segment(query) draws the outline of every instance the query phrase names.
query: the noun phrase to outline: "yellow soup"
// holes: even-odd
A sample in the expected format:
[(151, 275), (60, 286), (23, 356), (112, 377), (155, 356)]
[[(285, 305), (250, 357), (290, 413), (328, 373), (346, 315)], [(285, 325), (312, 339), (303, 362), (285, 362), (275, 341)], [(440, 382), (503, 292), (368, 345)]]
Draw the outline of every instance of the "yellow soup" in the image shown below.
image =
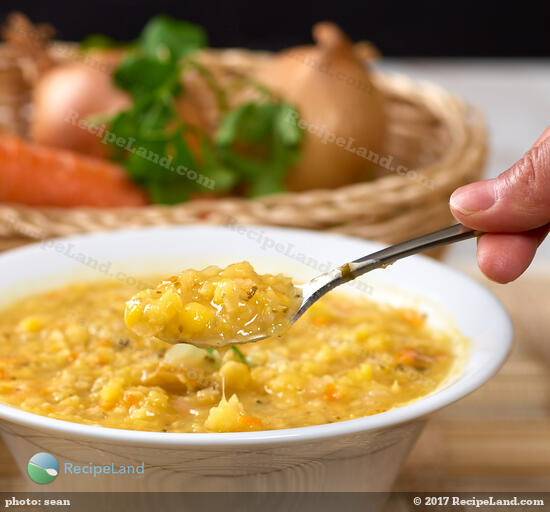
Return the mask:
[(311, 308), (301, 319), (279, 338), (217, 350), (198, 348), (187, 344), (171, 345), (151, 336), (132, 333), (124, 324), (125, 301), (136, 291), (125, 283), (111, 282), (77, 285), (27, 298), (0, 312), (0, 401), (40, 415), (81, 423), (128, 429), (169, 432), (215, 432), (278, 429), (335, 422), (379, 413), (405, 404), (433, 392), (456, 370), (463, 344), (462, 338), (454, 333), (433, 330), (418, 311), (377, 304), (365, 298), (332, 292)]
[(250, 339), (259, 336), (272, 336), (287, 330), (301, 302), (301, 293), (293, 284), (291, 278), (281, 275), (258, 275), (249, 262), (241, 262), (222, 269), (215, 266), (208, 267), (201, 271), (187, 270), (161, 282), (157, 287), (140, 291), (127, 302), (125, 312), (125, 322), (127, 327), (142, 336), (154, 336), (169, 342), (186, 341), (195, 345), (212, 346), (224, 345), (231, 341)]

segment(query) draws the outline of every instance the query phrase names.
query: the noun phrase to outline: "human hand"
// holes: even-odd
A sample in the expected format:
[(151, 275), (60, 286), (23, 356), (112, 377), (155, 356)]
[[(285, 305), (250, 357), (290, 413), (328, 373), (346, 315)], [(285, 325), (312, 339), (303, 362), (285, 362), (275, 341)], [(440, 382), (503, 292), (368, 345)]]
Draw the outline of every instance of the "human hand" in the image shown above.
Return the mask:
[(487, 232), (478, 239), (477, 256), (479, 267), (486, 276), (495, 281), (505, 283), (516, 279), (527, 269), (533, 258), (538, 247), (550, 231), (550, 127), (548, 127), (521, 160), (495, 178), (469, 184), (458, 189), (451, 195), (450, 202), (451, 211), (458, 221), (471, 228)]

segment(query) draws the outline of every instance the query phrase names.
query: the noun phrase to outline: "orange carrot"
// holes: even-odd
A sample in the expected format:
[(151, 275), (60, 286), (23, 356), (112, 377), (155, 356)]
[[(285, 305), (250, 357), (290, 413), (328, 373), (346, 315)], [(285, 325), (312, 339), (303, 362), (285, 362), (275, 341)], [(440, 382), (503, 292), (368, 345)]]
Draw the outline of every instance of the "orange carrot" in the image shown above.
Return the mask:
[(404, 309), (402, 312), (402, 318), (414, 327), (418, 327), (422, 326), (425, 322), (425, 317), (420, 313), (414, 310), (410, 309)]
[(108, 161), (65, 150), (36, 145), (14, 136), (0, 133), (0, 201), (19, 203), (34, 206), (74, 207), (79, 206), (106, 207), (140, 206), (147, 204), (146, 195), (138, 186), (131, 181), (122, 167)]
[(328, 401), (335, 401), (339, 399), (340, 397), (340, 393), (338, 389), (334, 384), (330, 383), (328, 384), (327, 384), (323, 392), (323, 398)]
[(140, 398), (137, 394), (130, 391), (125, 391), (123, 395), (123, 399), (125, 403), (131, 406), (131, 405), (135, 405), (140, 401), (139, 398)]
[(263, 427), (263, 423), (259, 418), (251, 416), (241, 416), (239, 419), (241, 424), (247, 429), (250, 430), (259, 430)]
[(413, 366), (418, 362), (419, 356), (418, 352), (411, 348), (402, 348), (396, 353), (395, 357), (396, 361), (400, 364), (406, 365)]
[(395, 356), (396, 362), (399, 364), (411, 366), (418, 368), (430, 363), (433, 361), (433, 358), (416, 350), (412, 348), (403, 348), (397, 352)]
[(313, 320), (315, 324), (320, 326), (325, 325), (327, 325), (329, 322), (328, 318), (325, 316), (319, 316), (321, 317), (317, 317)]

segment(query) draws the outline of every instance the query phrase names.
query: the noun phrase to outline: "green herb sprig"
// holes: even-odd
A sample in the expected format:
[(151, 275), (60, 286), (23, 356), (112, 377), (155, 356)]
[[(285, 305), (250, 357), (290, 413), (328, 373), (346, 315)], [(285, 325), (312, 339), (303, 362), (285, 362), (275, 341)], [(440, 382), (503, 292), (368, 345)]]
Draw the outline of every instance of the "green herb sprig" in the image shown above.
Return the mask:
[[(127, 56), (114, 73), (114, 84), (129, 94), (133, 105), (111, 118), (110, 129), (119, 138), (132, 142), (122, 148), (116, 141), (110, 142), (113, 149), (112, 158), (122, 164), (133, 179), (148, 191), (153, 203), (174, 204), (188, 200), (193, 194), (229, 191), (237, 187), (250, 197), (283, 192), (286, 173), (299, 157), (303, 131), (293, 122), (297, 114), (294, 107), (272, 96), (257, 102), (250, 102), (233, 109), (228, 109), (224, 92), (210, 72), (191, 58), (196, 51), (207, 46), (207, 37), (202, 27), (165, 16), (159, 16), (150, 20), (137, 40), (128, 46)], [(223, 116), (214, 137), (202, 132), (196, 127), (186, 124), (177, 114), (176, 99), (184, 93), (181, 76), (190, 69), (198, 70), (216, 95)], [(82, 42), (87, 50), (95, 46), (105, 48), (115, 44), (111, 39), (96, 35)], [(200, 140), (200, 152), (194, 154), (185, 139), (186, 134), (192, 134)], [(179, 173), (178, 169), (192, 170), (203, 179), (190, 179), (188, 173)]]
[(232, 351), (233, 350), (241, 361), (242, 362), (247, 365), (250, 366), (250, 364), (248, 360), (241, 350), (237, 347), (234, 345), (233, 345), (230, 347)]
[[(248, 360), (244, 354), (237, 346), (233, 345), (231, 345), (230, 349), (237, 355), (240, 360), (240, 361), (249, 366), (251, 366), (250, 362)], [(214, 353), (214, 349), (210, 348), (206, 349), (205, 349), (207, 353), (212, 354)]]

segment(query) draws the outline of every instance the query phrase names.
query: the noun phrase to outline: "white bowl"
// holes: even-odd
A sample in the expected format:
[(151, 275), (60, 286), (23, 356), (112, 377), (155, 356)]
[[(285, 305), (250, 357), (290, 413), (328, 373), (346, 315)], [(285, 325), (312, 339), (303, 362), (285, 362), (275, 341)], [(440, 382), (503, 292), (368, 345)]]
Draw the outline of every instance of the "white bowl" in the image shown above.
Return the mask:
[[(387, 269), (374, 271), (362, 278), (362, 292), (370, 293), (375, 300), (414, 302), (429, 312), (430, 322), (448, 325), (451, 317), (457, 328), (472, 341), (463, 369), (440, 389), (420, 400), (400, 408), (364, 418), (317, 426), (251, 433), (159, 433), (121, 430), (77, 424), (44, 417), (0, 404), (0, 426), (3, 437), (32, 489), (65, 491), (72, 490), (271, 491), (387, 491), (429, 415), (472, 392), (490, 378), (504, 362), (511, 345), (512, 327), (506, 311), (497, 299), (478, 283), (443, 265), (425, 257), (415, 256), (396, 263)], [(20, 297), (76, 281), (113, 278), (131, 281), (141, 274), (167, 273), (191, 266), (222, 265), (246, 259), (262, 271), (283, 271), (304, 281), (331, 267), (360, 257), (381, 248), (379, 244), (358, 239), (307, 231), (241, 226), (214, 227), (192, 226), (177, 228), (155, 228), (114, 232), (59, 239), (29, 246), (0, 255), (0, 282), (4, 285), (0, 307)], [(46, 487), (32, 483), (26, 476), (27, 460), (37, 452), (49, 452), (57, 458), (61, 469), (65, 462), (103, 464), (144, 464), (144, 475), (114, 476), (60, 475)], [(357, 292), (357, 284), (347, 284), (350, 291)]]

